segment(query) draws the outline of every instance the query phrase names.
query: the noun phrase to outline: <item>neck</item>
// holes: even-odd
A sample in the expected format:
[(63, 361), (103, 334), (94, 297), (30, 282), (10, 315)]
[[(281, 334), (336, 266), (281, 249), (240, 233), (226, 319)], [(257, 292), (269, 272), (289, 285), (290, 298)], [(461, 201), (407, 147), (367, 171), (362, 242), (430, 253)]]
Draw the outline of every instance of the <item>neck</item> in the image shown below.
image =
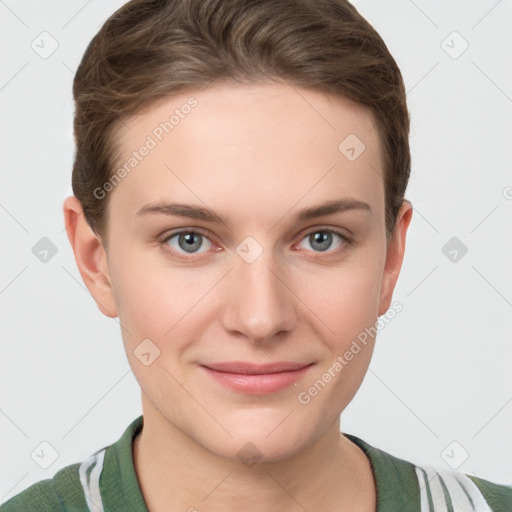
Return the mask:
[(245, 511), (249, 512), (265, 510), (298, 510), (372, 512), (376, 511), (376, 489), (372, 470), (366, 455), (353, 443), (339, 432), (339, 420), (309, 447), (289, 458), (276, 462), (258, 462), (253, 465), (244, 465), (239, 461), (225, 458), (209, 451), (158, 415), (145, 413), (143, 430), (135, 439), (133, 445), (134, 466), (144, 498), (150, 512), (163, 512), (172, 509), (192, 512), (207, 509), (211, 512), (232, 512), (240, 510), (242, 504)]

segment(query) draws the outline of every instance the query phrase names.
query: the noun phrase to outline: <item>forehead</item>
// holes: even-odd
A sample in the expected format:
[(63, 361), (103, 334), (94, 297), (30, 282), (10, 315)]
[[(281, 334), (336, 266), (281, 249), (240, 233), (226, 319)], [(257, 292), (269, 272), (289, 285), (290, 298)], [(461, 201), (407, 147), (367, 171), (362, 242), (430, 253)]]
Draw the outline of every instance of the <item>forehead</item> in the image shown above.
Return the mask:
[(120, 157), (116, 169), (124, 167), (123, 179), (115, 187), (111, 195), (112, 208), (117, 205), (133, 212), (148, 202), (170, 199), (197, 204), (201, 201), (216, 211), (221, 202), (232, 208), (257, 208), (264, 201), (266, 205), (289, 207), (302, 200), (300, 207), (317, 201), (348, 195), (373, 204), (378, 209), (383, 207), (382, 157), (380, 137), (370, 110), (338, 95), (304, 89), (284, 83), (246, 84), (225, 82), (209, 86), (205, 90), (193, 89), (160, 100), (127, 121), (119, 136)]

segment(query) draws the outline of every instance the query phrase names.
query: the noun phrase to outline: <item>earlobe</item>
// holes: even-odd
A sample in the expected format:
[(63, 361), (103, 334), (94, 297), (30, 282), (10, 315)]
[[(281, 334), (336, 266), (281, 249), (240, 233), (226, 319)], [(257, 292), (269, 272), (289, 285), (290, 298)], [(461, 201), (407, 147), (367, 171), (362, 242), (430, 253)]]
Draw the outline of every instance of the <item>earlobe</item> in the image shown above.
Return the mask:
[(112, 318), (117, 317), (118, 313), (108, 271), (106, 252), (100, 239), (93, 231), (86, 220), (81, 204), (75, 196), (68, 196), (63, 204), (64, 219), (67, 235), (74, 253), (76, 262), (84, 283), (101, 311), (105, 315)]
[(409, 201), (404, 200), (397, 216), (394, 232), (387, 248), (386, 258), (379, 303), (378, 316), (383, 315), (390, 308), (393, 293), (401, 268), (405, 251), (407, 230), (411, 221), (413, 210), (412, 205)]

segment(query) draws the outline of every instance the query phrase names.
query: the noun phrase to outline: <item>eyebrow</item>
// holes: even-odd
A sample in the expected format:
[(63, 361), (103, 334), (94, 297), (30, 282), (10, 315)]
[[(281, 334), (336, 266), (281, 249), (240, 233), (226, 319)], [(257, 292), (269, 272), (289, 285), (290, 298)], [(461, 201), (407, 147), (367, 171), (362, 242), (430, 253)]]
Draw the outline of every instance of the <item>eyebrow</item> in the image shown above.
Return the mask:
[[(146, 205), (137, 212), (136, 217), (140, 217), (149, 214), (160, 214), (183, 217), (205, 221), (226, 224), (225, 220), (220, 216), (214, 212), (208, 209), (200, 207), (177, 203), (173, 203), (158, 202)], [(319, 217), (351, 210), (365, 210), (371, 213), (371, 208), (369, 204), (362, 201), (350, 198), (343, 198), (345, 199), (333, 200), (314, 206), (300, 209), (295, 218), (300, 221), (310, 220)]]

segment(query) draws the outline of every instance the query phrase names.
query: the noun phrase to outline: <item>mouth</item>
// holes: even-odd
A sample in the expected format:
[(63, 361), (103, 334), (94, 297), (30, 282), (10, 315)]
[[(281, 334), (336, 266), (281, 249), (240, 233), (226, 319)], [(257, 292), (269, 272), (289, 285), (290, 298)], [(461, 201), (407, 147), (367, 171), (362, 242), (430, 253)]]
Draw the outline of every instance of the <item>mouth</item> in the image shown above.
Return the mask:
[(224, 362), (199, 366), (208, 376), (217, 382), (233, 390), (243, 393), (260, 395), (272, 393), (282, 390), (298, 382), (309, 370), (315, 363), (278, 362), (261, 365), (256, 365), (252, 363), (238, 362)]

